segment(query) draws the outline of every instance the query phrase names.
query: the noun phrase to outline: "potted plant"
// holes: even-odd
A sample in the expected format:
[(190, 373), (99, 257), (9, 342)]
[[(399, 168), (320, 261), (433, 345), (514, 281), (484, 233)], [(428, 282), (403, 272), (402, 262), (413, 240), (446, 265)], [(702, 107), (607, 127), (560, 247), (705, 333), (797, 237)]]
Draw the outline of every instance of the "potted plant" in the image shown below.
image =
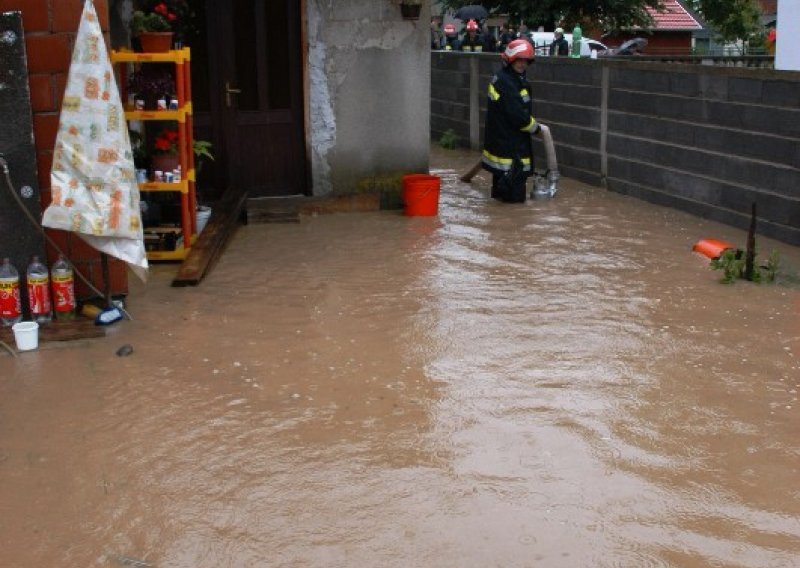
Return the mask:
[(153, 141), (151, 161), (151, 166), (154, 171), (160, 171), (165, 173), (172, 172), (179, 166), (180, 160), (178, 154), (178, 141), (179, 135), (177, 129), (171, 125), (163, 128)]
[(419, 19), (422, 5), (422, 0), (401, 0), (400, 3), (401, 14), (404, 19), (415, 20)]
[(136, 98), (144, 101), (145, 110), (155, 110), (157, 107), (157, 100), (164, 97), (171, 98), (175, 92), (175, 83), (173, 73), (169, 65), (165, 66), (158, 64), (144, 65), (129, 76), (128, 85), (129, 91), (134, 94)]
[(186, 0), (139, 0), (136, 4), (136, 9), (133, 14), (130, 26), (132, 36), (138, 39), (142, 52), (166, 52), (172, 48), (173, 39), (179, 42), (183, 40), (186, 23), (190, 16), (190, 10)]

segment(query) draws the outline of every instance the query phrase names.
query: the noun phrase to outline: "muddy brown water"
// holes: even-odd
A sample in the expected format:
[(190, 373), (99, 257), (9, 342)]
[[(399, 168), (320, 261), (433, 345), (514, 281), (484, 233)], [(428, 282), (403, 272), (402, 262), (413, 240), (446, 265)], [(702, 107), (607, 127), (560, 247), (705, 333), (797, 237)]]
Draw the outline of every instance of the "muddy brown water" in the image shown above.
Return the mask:
[[(407, 218), (394, 212), (322, 215), (291, 225), (253, 225), (240, 228), (211, 275), (197, 288), (170, 288), (175, 265), (155, 266), (147, 287), (133, 282), (127, 304), (136, 320), (116, 324), (104, 338), (0, 358), (0, 565), (11, 567), (79, 566), (238, 567), (282, 566), (613, 567), (675, 566), (800, 567), (800, 293), (794, 285), (721, 285), (705, 259), (689, 250), (700, 237), (717, 237), (744, 245), (745, 232), (564, 179), (556, 199), (507, 206), (486, 199), (486, 175), (467, 186), (456, 179), (474, 161), (474, 154), (434, 152), (433, 164), (444, 178), (439, 217)], [(789, 268), (800, 267), (799, 249), (759, 237), (761, 255), (776, 247)], [(120, 358), (114, 352), (127, 342), (134, 354)]]

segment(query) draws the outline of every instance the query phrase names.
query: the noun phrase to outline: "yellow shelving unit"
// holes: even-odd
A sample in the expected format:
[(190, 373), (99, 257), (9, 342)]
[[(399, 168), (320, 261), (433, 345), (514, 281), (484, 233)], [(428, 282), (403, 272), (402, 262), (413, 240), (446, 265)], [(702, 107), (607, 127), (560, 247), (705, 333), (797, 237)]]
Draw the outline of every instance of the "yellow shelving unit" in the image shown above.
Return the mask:
[[(177, 145), (182, 176), (181, 181), (172, 183), (162, 182), (146, 182), (138, 184), (141, 192), (174, 192), (179, 195), (181, 214), (181, 228), (156, 228), (150, 231), (155, 235), (162, 233), (171, 233), (175, 244), (174, 250), (148, 250), (148, 259), (153, 260), (176, 261), (184, 259), (197, 238), (195, 213), (196, 209), (196, 199), (193, 145), (193, 118), (191, 96), (191, 53), (189, 47), (162, 53), (141, 53), (124, 50), (111, 50), (111, 60), (114, 65), (121, 64), (118, 68), (118, 80), (123, 101), (128, 99), (127, 79), (129, 65), (137, 66), (150, 63), (173, 63), (175, 67), (175, 83), (178, 108), (167, 110), (137, 110), (126, 107), (125, 118), (129, 121), (172, 121), (177, 123), (178, 137)], [(147, 228), (145, 233), (147, 245)]]

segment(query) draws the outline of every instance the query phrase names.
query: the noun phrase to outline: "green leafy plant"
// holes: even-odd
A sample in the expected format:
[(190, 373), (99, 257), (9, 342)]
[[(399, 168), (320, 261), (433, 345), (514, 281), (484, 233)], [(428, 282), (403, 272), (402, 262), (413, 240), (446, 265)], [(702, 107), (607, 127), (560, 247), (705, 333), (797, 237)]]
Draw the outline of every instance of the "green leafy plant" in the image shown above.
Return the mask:
[(454, 149), (457, 147), (459, 138), (453, 130), (454, 129), (449, 129), (444, 132), (440, 138), (439, 143), (443, 148), (450, 149)]
[(196, 158), (195, 163), (196, 161), (195, 167), (199, 176), (203, 168), (204, 160), (216, 161), (211, 151), (213, 147), (212, 143), (206, 140), (201, 140), (195, 139), (193, 142), (193, 152)]
[(132, 35), (137, 36), (144, 32), (168, 32), (172, 31), (172, 27), (169, 21), (160, 14), (154, 12), (148, 13), (136, 10), (133, 14), (130, 25)]
[[(721, 254), (719, 258), (711, 260), (710, 265), (713, 270), (723, 270), (723, 275), (720, 281), (726, 284), (733, 284), (736, 280), (745, 278), (746, 262), (745, 252), (740, 249), (727, 249)], [(773, 283), (776, 278), (780, 262), (779, 254), (777, 250), (773, 250), (765, 264), (761, 266), (756, 266), (752, 276), (752, 281), (758, 283), (764, 282), (769, 283)]]
[(147, 166), (148, 160), (148, 155), (142, 134), (135, 130), (129, 130), (129, 137), (131, 145), (134, 164), (136, 168), (143, 168)]
[(143, 32), (173, 32), (177, 41), (183, 41), (187, 33), (193, 29), (194, 12), (188, 0), (134, 0), (134, 12), (130, 26), (133, 37)]

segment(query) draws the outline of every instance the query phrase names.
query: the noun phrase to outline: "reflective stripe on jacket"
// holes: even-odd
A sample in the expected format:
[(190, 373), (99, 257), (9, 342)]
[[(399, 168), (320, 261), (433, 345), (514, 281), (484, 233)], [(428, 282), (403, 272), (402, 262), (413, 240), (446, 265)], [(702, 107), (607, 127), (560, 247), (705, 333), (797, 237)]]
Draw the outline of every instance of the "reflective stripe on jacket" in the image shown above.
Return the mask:
[(488, 103), (485, 126), (483, 155), (482, 160), (485, 169), (494, 172), (504, 172), (509, 170), (515, 156), (522, 163), (523, 169), (529, 176), (532, 172), (532, 149), (531, 132), (536, 126), (536, 121), (532, 114), (531, 88), (524, 75), (517, 74), (509, 65), (500, 70), (492, 79), (488, 87)]

